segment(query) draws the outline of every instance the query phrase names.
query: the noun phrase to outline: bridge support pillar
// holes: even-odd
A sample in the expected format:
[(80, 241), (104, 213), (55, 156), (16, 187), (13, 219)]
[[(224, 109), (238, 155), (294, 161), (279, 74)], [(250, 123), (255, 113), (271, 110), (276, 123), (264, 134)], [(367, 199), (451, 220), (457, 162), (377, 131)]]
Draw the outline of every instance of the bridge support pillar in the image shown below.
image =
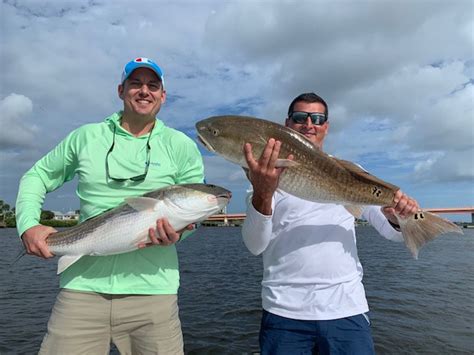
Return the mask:
[(224, 218), (224, 225), (227, 226), (229, 225), (228, 221), (227, 212), (227, 206), (224, 206), (223, 210)]

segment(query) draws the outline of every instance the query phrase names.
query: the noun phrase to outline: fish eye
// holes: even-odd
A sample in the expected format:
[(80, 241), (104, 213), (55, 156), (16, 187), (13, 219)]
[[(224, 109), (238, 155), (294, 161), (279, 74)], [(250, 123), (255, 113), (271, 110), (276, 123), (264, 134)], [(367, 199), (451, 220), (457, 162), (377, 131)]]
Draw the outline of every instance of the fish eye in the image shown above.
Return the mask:
[(217, 129), (213, 129), (212, 133), (214, 136), (218, 136), (219, 134), (219, 130)]

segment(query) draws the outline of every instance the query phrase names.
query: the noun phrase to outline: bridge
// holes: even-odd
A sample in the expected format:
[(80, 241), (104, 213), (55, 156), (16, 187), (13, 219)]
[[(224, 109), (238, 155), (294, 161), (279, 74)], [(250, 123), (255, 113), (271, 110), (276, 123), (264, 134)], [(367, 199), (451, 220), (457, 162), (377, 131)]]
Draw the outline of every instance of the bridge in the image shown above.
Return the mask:
[(458, 214), (466, 214), (470, 213), (473, 214), (474, 212), (474, 207), (456, 207), (452, 208), (432, 208), (422, 209), (429, 212), (440, 214), (439, 213), (446, 213), (453, 214), (451, 213)]
[[(221, 214), (217, 214), (210, 217), (205, 221), (202, 222), (203, 225), (240, 225), (244, 221), (246, 217), (246, 213), (240, 213), (230, 214), (225, 213)], [(424, 211), (430, 212), (438, 214), (471, 214), (471, 223), (474, 224), (474, 207), (453, 207), (451, 208), (423, 208)]]
[(422, 210), (424, 210), (432, 213), (441, 214), (471, 214), (471, 224), (474, 224), (474, 207), (453, 207), (449, 208), (427, 208)]
[(225, 226), (230, 225), (234, 226), (242, 224), (246, 217), (246, 213), (239, 213), (235, 214), (218, 214), (211, 216), (206, 220), (200, 223), (203, 225), (223, 225)]

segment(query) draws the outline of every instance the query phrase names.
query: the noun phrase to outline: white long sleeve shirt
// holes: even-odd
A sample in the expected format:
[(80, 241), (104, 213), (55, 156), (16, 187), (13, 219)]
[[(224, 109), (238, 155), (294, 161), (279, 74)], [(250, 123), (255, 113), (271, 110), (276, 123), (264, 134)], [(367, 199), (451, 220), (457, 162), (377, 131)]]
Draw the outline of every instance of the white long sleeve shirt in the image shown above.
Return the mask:
[[(249, 251), (255, 255), (263, 254), (262, 306), (268, 312), (292, 319), (313, 320), (325, 320), (343, 318), (367, 312), (368, 306), (362, 281), (363, 270), (357, 253), (354, 218), (342, 205), (324, 204), (307, 201), (278, 190), (272, 200), (272, 216), (267, 216), (257, 212), (248, 198), (247, 216), (242, 229), (243, 240)], [(366, 206), (362, 216), (385, 238), (396, 241), (404, 241), (401, 233), (393, 229), (378, 206)]]

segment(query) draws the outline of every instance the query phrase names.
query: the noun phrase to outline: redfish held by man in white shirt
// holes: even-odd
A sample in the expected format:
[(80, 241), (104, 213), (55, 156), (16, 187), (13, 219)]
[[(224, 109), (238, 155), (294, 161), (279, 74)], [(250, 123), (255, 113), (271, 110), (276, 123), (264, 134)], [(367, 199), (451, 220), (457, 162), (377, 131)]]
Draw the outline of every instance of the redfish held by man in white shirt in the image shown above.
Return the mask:
[[(278, 188), (297, 197), (314, 202), (343, 204), (355, 217), (360, 217), (361, 206), (366, 205), (391, 206), (395, 195), (399, 188), (372, 175), (355, 164), (326, 154), (303, 135), (289, 128), (273, 122), (252, 117), (228, 115), (211, 117), (195, 123), (200, 142), (210, 151), (220, 155), (226, 159), (245, 168), (247, 164), (243, 150), (243, 145), (250, 142), (254, 156), (260, 156), (270, 138), (281, 142), (280, 155), (286, 158), (291, 155), (293, 159), (278, 159), (276, 167), (286, 168), (280, 176)], [(407, 217), (396, 216), (405, 242), (413, 256), (417, 259), (419, 250), (425, 243), (444, 233), (462, 233), (461, 229), (453, 223), (434, 214), (421, 210), (419, 212)]]

